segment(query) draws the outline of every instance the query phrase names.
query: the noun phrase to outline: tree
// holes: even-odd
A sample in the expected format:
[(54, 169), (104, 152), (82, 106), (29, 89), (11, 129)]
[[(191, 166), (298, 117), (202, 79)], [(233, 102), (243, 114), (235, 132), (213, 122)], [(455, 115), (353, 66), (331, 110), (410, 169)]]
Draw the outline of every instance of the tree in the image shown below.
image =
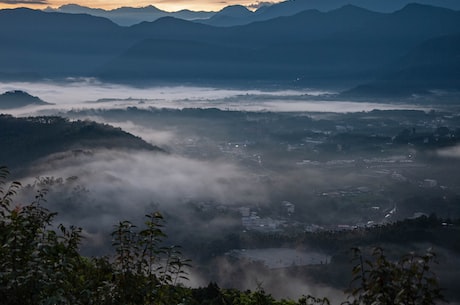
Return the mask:
[(13, 181), (5, 190), (5, 180), (9, 173), (5, 167), (0, 167), (0, 298), (3, 304), (64, 304), (77, 303), (74, 295), (75, 289), (79, 289), (78, 278), (74, 270), (80, 264), (80, 256), (77, 251), (81, 238), (81, 229), (74, 227), (66, 228), (62, 225), (58, 225), (58, 231), (52, 228), (51, 223), (56, 214), (48, 211), (42, 204), (45, 192), (41, 191), (36, 194), (35, 201), (28, 205), (13, 205), (13, 198), (21, 184)]
[(396, 304), (413, 305), (434, 305), (438, 301), (444, 301), (438, 281), (435, 275), (430, 269), (430, 264), (435, 261), (435, 254), (429, 249), (425, 254), (421, 255), (413, 253), (406, 255), (396, 261), (391, 261), (386, 257), (382, 248), (375, 248), (372, 253), (372, 259), (365, 259), (361, 249), (353, 248), (353, 259), (357, 262), (352, 271), (353, 278), (351, 283), (351, 287), (349, 291), (349, 299), (342, 304), (351, 305), (392, 305)]
[(146, 215), (145, 228), (139, 231), (130, 221), (120, 221), (112, 234), (115, 253), (113, 257), (90, 258), (82, 257), (78, 251), (82, 239), (81, 228), (71, 227), (67, 228), (62, 225), (54, 226), (53, 221), (56, 214), (49, 211), (43, 206), (45, 191), (39, 191), (31, 205), (18, 205), (14, 203), (13, 197), (21, 186), (20, 182), (12, 182), (9, 186), (5, 187), (9, 171), (4, 167), (0, 167), (0, 297), (2, 305), (71, 304), (105, 304), (109, 305), (122, 304), (166, 304), (179, 303), (184, 291), (178, 287), (180, 279), (186, 279), (186, 267), (190, 267), (189, 260), (182, 258), (180, 250), (177, 246), (164, 247), (161, 244), (166, 236), (162, 230), (164, 220), (161, 214), (157, 212)]

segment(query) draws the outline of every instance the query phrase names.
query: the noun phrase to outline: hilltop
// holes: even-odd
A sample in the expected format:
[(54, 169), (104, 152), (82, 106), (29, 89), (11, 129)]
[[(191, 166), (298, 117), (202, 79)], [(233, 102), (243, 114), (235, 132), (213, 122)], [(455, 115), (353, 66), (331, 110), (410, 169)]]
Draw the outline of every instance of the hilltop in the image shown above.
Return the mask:
[(40, 159), (57, 154), (78, 154), (91, 153), (92, 150), (99, 149), (125, 149), (142, 150), (156, 152), (164, 152), (163, 150), (140, 139), (118, 128), (115, 128), (109, 125), (86, 121), (70, 121), (64, 118), (55, 116), (19, 118), (8, 115), (0, 115), (0, 145), (2, 149), (0, 152), (0, 160), (7, 161), (11, 169), (25, 168)]
[(7, 109), (23, 107), (33, 105), (37, 106), (38, 105), (49, 105), (49, 103), (45, 102), (39, 98), (31, 95), (26, 92), (19, 90), (12, 91), (8, 91), (0, 95), (0, 109)]

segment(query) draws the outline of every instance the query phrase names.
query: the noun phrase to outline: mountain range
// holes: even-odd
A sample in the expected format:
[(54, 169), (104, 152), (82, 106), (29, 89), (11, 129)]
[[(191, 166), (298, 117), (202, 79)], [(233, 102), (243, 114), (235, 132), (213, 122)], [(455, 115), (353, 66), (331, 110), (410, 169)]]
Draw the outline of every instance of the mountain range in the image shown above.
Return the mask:
[(183, 10), (175, 12), (169, 12), (161, 10), (151, 5), (149, 6), (137, 8), (131, 7), (123, 7), (111, 10), (107, 10), (87, 7), (75, 4), (66, 4), (55, 9), (48, 7), (43, 11), (48, 12), (57, 12), (73, 14), (86, 14), (94, 16), (103, 17), (109, 19), (115, 23), (122, 26), (130, 26), (145, 21), (154, 21), (160, 18), (168, 16), (186, 20), (208, 19), (216, 13), (214, 12)]
[(215, 26), (231, 26), (248, 24), (257, 21), (262, 21), (284, 16), (291, 16), (306, 10), (317, 10), (324, 12), (334, 10), (346, 5), (352, 5), (377, 12), (390, 13), (401, 9), (408, 4), (413, 3), (436, 6), (456, 10), (460, 10), (460, 2), (456, 0), (375, 0), (371, 1), (367, 0), (290, 0), (277, 3), (269, 4), (269, 2), (262, 5), (255, 11), (251, 11), (247, 7), (240, 5), (230, 5), (217, 12), (207, 11), (198, 11), (182, 10), (174, 12), (169, 12), (159, 9), (152, 5), (144, 7), (123, 7), (111, 10), (107, 10), (87, 7), (75, 4), (67, 4), (56, 8), (46, 7), (45, 12), (56, 12), (78, 14), (87, 14), (107, 18), (120, 25), (125, 26), (130, 26), (145, 21), (151, 22), (163, 17), (173, 17), (186, 20), (191, 20)]
[[(316, 86), (323, 85), (346, 88), (366, 84), (367, 88), (380, 87), (369, 84), (384, 83), (386, 87), (404, 86), (411, 87), (459, 89), (460, 85), (457, 69), (459, 51), (458, 36), (460, 29), (460, 12), (449, 9), (418, 4), (409, 4), (400, 10), (390, 13), (376, 12), (350, 5), (326, 12), (307, 10), (291, 16), (280, 17), (239, 26), (218, 27), (166, 16), (153, 22), (144, 22), (128, 27), (118, 25), (108, 19), (84, 14), (53, 13), (27, 9), (0, 10), (0, 37), (2, 44), (0, 51), (0, 79), (32, 79), (82, 76), (97, 77), (107, 81), (140, 84), (164, 82), (212, 83), (223, 82), (227, 84), (246, 85), (265, 83), (301, 86)], [(242, 7), (235, 7), (233, 11), (237, 16)], [(437, 70), (436, 79), (431, 71)], [(439, 41), (438, 50), (433, 47)]]
[(367, 0), (290, 0), (260, 7), (253, 13), (246, 8), (241, 6), (228, 6), (209, 18), (196, 21), (215, 26), (228, 26), (243, 25), (258, 21), (263, 21), (284, 16), (291, 16), (306, 10), (317, 10), (323, 12), (335, 10), (347, 5), (351, 5), (366, 9), (371, 11), (385, 13), (391, 13), (401, 9), (407, 5), (413, 3), (435, 6), (456, 10), (460, 10), (460, 2), (455, 0), (394, 0), (390, 1), (382, 0), (375, 0), (371, 1)]

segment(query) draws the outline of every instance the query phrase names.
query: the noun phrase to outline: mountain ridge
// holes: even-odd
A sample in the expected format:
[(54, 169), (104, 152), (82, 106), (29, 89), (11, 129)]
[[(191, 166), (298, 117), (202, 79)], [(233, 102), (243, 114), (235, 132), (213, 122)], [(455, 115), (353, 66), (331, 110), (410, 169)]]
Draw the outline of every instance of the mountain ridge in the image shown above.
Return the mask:
[(0, 51), (1, 75), (34, 74), (54, 78), (73, 76), (101, 77), (104, 81), (139, 82), (142, 75), (142, 82), (156, 82), (165, 77), (170, 81), (218, 81), (217, 76), (229, 81), (250, 82), (266, 81), (288, 83), (307, 87), (318, 82), (335, 84), (346, 83), (354, 86), (376, 79), (388, 65), (393, 63), (424, 41), (444, 35), (450, 35), (460, 32), (460, 12), (426, 5), (409, 5), (391, 14), (374, 12), (352, 5), (328, 12), (309, 10), (294, 15), (232, 27), (217, 27), (166, 16), (153, 22), (144, 22), (128, 27), (122, 27), (104, 18), (81, 14), (46, 13), (32, 10), (0, 11), (0, 38), (4, 43)]
[(459, 91), (460, 87), (460, 32), (456, 34), (436, 37), (425, 41), (418, 45), (391, 65), (382, 75), (372, 82), (360, 85), (344, 92), (341, 95), (345, 97), (364, 97), (368, 96), (389, 97), (410, 96), (416, 94), (431, 94), (433, 90), (446, 90)]
[[(145, 21), (153, 21), (166, 16), (170, 16), (187, 20), (191, 20), (215, 26), (228, 26), (245, 25), (254, 22), (267, 20), (283, 16), (291, 16), (306, 10), (310, 10), (314, 9), (323, 12), (335, 10), (345, 5), (349, 4), (376, 12), (385, 13), (391, 13), (401, 9), (405, 6), (411, 3), (417, 3), (447, 8), (454, 10), (460, 10), (460, 2), (453, 0), (399, 0), (387, 1), (381, 0), (377, 1), (357, 0), (297, 0), (295, 1), (285, 1), (264, 5), (253, 11), (249, 11), (248, 8), (240, 5), (239, 11), (235, 10), (235, 5), (229, 5), (216, 12), (214, 11), (201, 11), (183, 10), (172, 12), (162, 10), (152, 5), (141, 7), (120, 7), (115, 9), (107, 10), (97, 8), (93, 8), (76, 4), (67, 4), (56, 8), (46, 7), (44, 11), (52, 12), (75, 13), (83, 13), (107, 18), (120, 25), (125, 26), (130, 26)], [(232, 14), (228, 13), (232, 10)]]
[(454, 10), (460, 10), (460, 2), (452, 0), (445, 0), (441, 2), (434, 0), (407, 0), (385, 1), (350, 0), (298, 0), (294, 1), (284, 1), (267, 6), (264, 6), (255, 11), (252, 15), (245, 17), (241, 16), (238, 18), (228, 18), (223, 21), (217, 18), (211, 18), (198, 21), (207, 24), (217, 26), (227, 26), (246, 25), (254, 22), (270, 20), (274, 18), (291, 16), (307, 10), (317, 10), (321, 12), (328, 12), (339, 9), (344, 6), (349, 5), (362, 8), (373, 12), (384, 13), (392, 13), (402, 9), (411, 3), (441, 7)]
[(154, 21), (160, 18), (169, 16), (189, 20), (204, 19), (212, 17), (216, 13), (214, 12), (183, 10), (172, 12), (168, 12), (160, 9), (152, 5), (150, 5), (143, 7), (121, 7), (110, 10), (106, 10), (98, 8), (92, 8), (76, 4), (66, 4), (55, 9), (48, 7), (43, 11), (48, 12), (56, 12), (74, 14), (86, 14), (106, 18), (121, 26), (131, 26), (146, 21)]

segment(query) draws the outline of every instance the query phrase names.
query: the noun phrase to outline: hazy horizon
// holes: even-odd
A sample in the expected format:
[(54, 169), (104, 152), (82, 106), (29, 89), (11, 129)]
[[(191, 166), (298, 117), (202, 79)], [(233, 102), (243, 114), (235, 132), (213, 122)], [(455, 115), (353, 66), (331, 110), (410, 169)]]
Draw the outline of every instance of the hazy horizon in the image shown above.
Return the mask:
[(98, 0), (94, 1), (82, 0), (69, 1), (61, 0), (35, 0), (31, 1), (27, 0), (22, 0), (14, 1), (4, 0), (0, 2), (0, 9), (7, 8), (28, 7), (36, 9), (43, 9), (47, 7), (57, 8), (67, 4), (75, 4), (92, 8), (99, 8), (107, 10), (111, 10), (124, 7), (134, 7), (138, 8), (147, 7), (152, 5), (160, 9), (170, 12), (175, 12), (187, 9), (197, 11), (217, 11), (229, 5), (244, 5), (253, 10), (263, 4), (271, 4), (283, 1), (282, 0), (264, 1), (242, 0), (213, 1), (211, 0), (190, 1), (174, 0), (160, 0), (156, 1), (144, 0), (139, 1), (127, 0)]

